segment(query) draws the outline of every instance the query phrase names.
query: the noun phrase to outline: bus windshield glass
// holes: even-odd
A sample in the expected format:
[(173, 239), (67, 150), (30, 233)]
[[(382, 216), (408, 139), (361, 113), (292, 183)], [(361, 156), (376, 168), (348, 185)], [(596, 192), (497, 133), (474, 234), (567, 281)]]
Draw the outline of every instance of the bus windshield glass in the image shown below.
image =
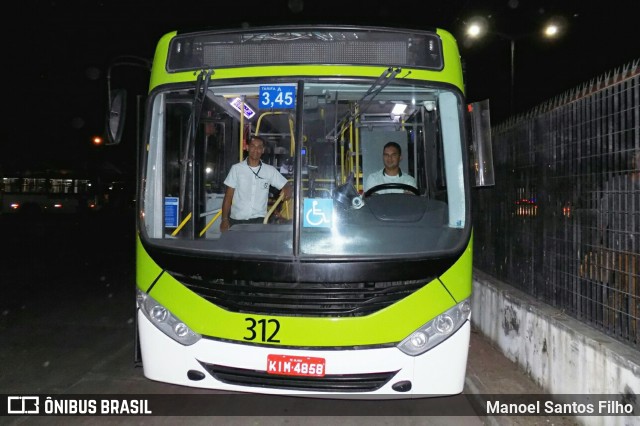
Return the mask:
[[(207, 256), (232, 256), (283, 258), (430, 258), (461, 251), (467, 246), (470, 230), (469, 201), (465, 153), (463, 95), (453, 86), (400, 78), (401, 73), (394, 79), (321, 79), (245, 79), (239, 84), (212, 80), (200, 88), (194, 85), (159, 89), (151, 93), (150, 108), (149, 146), (145, 153), (141, 194), (141, 234), (145, 244)], [(253, 134), (265, 140), (259, 168), (253, 168), (255, 190), (269, 190), (267, 210), (260, 222), (235, 223), (221, 233), (222, 207), (228, 174), (235, 163), (247, 168), (247, 143)], [(283, 191), (268, 183), (269, 165), (293, 187), (292, 198), (282, 197)]]

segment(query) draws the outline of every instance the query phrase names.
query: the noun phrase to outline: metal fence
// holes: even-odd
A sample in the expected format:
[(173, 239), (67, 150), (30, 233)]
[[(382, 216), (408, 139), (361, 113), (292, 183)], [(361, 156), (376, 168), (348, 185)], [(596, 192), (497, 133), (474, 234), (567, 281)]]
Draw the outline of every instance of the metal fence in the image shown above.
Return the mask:
[(518, 288), (635, 348), (640, 347), (640, 59), (581, 86), (493, 129), (493, 149), (496, 185), (492, 187), (476, 189), (473, 194), (474, 212), (474, 267)]

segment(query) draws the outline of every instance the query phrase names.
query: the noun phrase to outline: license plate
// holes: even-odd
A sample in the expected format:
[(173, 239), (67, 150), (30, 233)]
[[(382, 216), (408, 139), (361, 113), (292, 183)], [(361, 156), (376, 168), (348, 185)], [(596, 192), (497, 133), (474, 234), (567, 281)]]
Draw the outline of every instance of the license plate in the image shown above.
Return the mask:
[(322, 377), (325, 375), (325, 360), (324, 358), (281, 355), (269, 354), (267, 358), (267, 373), (276, 375)]

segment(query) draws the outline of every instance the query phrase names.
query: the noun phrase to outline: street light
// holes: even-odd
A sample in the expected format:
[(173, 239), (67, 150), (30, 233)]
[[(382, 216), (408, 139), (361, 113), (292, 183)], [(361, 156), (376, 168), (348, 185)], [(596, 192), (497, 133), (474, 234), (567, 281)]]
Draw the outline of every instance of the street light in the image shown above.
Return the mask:
[[(484, 18), (480, 17), (475, 17), (470, 20), (466, 26), (465, 34), (470, 39), (480, 39), (488, 33), (493, 34), (510, 42), (510, 114), (514, 114), (515, 71), (515, 44), (517, 40), (537, 34), (535, 33), (512, 35), (489, 29), (488, 21)], [(556, 38), (561, 34), (563, 25), (561, 18), (552, 18), (543, 26), (542, 33), (543, 38), (550, 39)]]

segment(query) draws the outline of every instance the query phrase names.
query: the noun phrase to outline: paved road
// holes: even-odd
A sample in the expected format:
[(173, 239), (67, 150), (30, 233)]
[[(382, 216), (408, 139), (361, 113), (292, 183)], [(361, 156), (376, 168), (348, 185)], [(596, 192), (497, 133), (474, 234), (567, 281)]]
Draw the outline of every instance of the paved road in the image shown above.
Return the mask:
[[(135, 303), (133, 283), (134, 268), (133, 223), (129, 216), (117, 213), (93, 218), (73, 217), (24, 221), (14, 218), (0, 217), (0, 230), (3, 259), (0, 275), (2, 294), (0, 301), (0, 394), (119, 394), (123, 393), (150, 394), (190, 394), (211, 395), (217, 393), (150, 381), (143, 376), (142, 369), (134, 365), (134, 321)], [(256, 402), (282, 411), (282, 415), (263, 416), (260, 409), (253, 409), (255, 416), (219, 416), (219, 425), (266, 425), (287, 424), (322, 425), (339, 423), (345, 425), (424, 425), (543, 424), (569, 425), (575, 422), (566, 418), (485, 418), (473, 415), (473, 405), (478, 403), (477, 393), (540, 393), (539, 389), (512, 363), (502, 356), (479, 334), (473, 332), (465, 393), (451, 398), (431, 398), (394, 405), (387, 414), (382, 404), (371, 408), (372, 417), (359, 414), (355, 416), (331, 416), (340, 406), (318, 409), (326, 402), (316, 402), (313, 407), (320, 416), (300, 416), (311, 400), (299, 398), (294, 402), (277, 397), (266, 397)], [(123, 417), (111, 418), (99, 417), (12, 417), (9, 424), (148, 424), (159, 425), (181, 423), (192, 425), (212, 424), (212, 417)], [(451, 406), (451, 415), (439, 417), (425, 416), (432, 404), (439, 409)]]

